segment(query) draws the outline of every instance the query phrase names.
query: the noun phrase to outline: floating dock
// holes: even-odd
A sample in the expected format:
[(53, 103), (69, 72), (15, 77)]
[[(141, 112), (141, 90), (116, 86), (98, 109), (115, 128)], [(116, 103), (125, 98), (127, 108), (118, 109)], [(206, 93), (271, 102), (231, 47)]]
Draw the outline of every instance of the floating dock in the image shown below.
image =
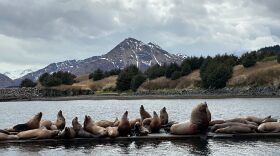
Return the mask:
[(148, 141), (169, 140), (178, 140), (199, 139), (204, 139), (202, 140), (211, 139), (254, 139), (275, 138), (279, 138), (280, 140), (280, 133), (256, 133), (236, 134), (225, 134), (209, 133), (205, 134), (189, 135), (174, 135), (166, 133), (160, 133), (156, 134), (150, 134), (147, 136), (132, 136), (128, 137), (106, 138), (83, 138), (63, 139), (45, 139), (37, 140), (33, 139), (23, 140), (6, 140), (0, 141), (0, 144), (7, 143), (21, 143), (48, 142), (72, 142), (72, 141), (76, 142), (83, 141), (83, 142), (87, 141), (92, 142), (92, 141), (97, 142), (119, 141), (143, 141), (148, 140)]

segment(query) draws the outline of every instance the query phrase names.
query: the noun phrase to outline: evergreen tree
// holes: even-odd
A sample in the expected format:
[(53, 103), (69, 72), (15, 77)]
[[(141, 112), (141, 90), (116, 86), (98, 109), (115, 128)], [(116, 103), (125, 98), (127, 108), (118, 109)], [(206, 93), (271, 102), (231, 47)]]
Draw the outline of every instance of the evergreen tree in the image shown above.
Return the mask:
[(20, 85), (20, 88), (25, 87), (32, 87), (32, 88), (36, 86), (38, 84), (36, 83), (35, 83), (31, 80), (26, 78), (26, 79), (23, 80)]
[(177, 63), (172, 63), (166, 67), (165, 75), (167, 78), (171, 78), (171, 77), (173, 73), (173, 72), (177, 71), (181, 71), (181, 70)]
[(250, 53), (246, 53), (241, 57), (243, 58), (242, 63), (245, 68), (247, 68), (255, 65), (257, 60), (256, 52), (252, 52)]
[(135, 91), (140, 87), (143, 82), (145, 82), (146, 78), (143, 74), (137, 74), (139, 75), (135, 75), (132, 79), (131, 84), (131, 88), (134, 92)]
[(92, 79), (95, 81), (103, 79), (104, 77), (103, 71), (101, 69), (97, 69), (97, 71), (96, 69), (92, 76)]
[(180, 71), (176, 71), (172, 73), (171, 80), (175, 80), (181, 77), (181, 72)]

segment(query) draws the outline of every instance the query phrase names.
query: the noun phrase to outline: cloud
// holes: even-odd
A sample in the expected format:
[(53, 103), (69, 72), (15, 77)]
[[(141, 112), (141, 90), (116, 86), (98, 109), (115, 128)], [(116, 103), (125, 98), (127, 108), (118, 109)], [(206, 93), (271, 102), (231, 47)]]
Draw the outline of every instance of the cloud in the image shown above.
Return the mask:
[(32, 0), (18, 1), (0, 0), (0, 62), (6, 66), (0, 66), (0, 71), (7, 69), (13, 68), (32, 66), (41, 67), (53, 62), (62, 61), (69, 59), (81, 59), (96, 55), (104, 54), (125, 38), (132, 37), (147, 42), (155, 42), (168, 51), (175, 53), (181, 53), (189, 55), (214, 55), (218, 53), (252, 50), (262, 47), (280, 43), (280, 2), (275, 0), (247, 0), (233, 1), (219, 0), (215, 1), (197, 0), (145, 0), (141, 1), (127, 0), (85, 0), (81, 1), (73, 0)]

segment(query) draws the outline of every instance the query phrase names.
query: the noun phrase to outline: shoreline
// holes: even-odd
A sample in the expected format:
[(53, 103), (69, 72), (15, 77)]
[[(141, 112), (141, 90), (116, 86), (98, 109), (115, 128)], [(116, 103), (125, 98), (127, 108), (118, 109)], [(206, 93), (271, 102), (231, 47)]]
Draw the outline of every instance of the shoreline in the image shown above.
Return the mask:
[(162, 100), (183, 99), (220, 99), (241, 98), (280, 98), (280, 96), (278, 95), (254, 95), (256, 96), (250, 95), (117, 95), (113, 96), (103, 95), (81, 95), (79, 96), (72, 96), (52, 97), (38, 97), (26, 99), (14, 99), (16, 98), (10, 99), (1, 99), (0, 102), (6, 102), (27, 101), (65, 101), (84, 100)]

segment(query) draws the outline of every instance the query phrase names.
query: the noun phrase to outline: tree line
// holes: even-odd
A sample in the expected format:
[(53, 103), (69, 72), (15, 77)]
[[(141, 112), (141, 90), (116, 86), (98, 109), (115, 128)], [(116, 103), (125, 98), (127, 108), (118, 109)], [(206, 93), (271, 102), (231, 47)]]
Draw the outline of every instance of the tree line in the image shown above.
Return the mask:
[[(211, 88), (216, 89), (225, 87), (227, 82), (231, 78), (233, 71), (233, 67), (240, 64), (247, 68), (251, 67), (255, 65), (257, 61), (263, 60), (267, 58), (275, 58), (279, 64), (280, 62), (280, 48), (277, 44), (277, 46), (263, 48), (259, 50), (245, 53), (239, 57), (232, 55), (225, 54), (223, 55), (217, 55), (213, 57), (209, 56), (205, 57), (188, 57), (183, 60), (181, 64), (173, 63), (160, 65), (158, 64), (153, 65), (143, 72), (138, 69), (136, 65), (131, 65), (123, 69), (113, 69), (109, 71), (105, 71), (98, 69), (89, 75), (89, 79), (92, 79), (93, 81), (97, 81), (110, 76), (114, 75), (118, 75), (116, 86), (116, 90), (121, 91), (125, 91), (129, 90), (136, 91), (143, 82), (154, 79), (164, 76), (169, 79), (174, 80), (178, 79), (183, 76), (190, 74), (194, 70), (200, 69), (201, 87), (206, 88), (206, 89)], [(69, 85), (74, 84), (76, 76), (68, 72), (59, 71), (51, 74), (45, 73), (39, 77), (39, 81), (41, 85), (46, 87), (57, 86), (63, 84)], [(22, 81), (20, 87), (33, 87), (37, 84), (28, 79)]]

